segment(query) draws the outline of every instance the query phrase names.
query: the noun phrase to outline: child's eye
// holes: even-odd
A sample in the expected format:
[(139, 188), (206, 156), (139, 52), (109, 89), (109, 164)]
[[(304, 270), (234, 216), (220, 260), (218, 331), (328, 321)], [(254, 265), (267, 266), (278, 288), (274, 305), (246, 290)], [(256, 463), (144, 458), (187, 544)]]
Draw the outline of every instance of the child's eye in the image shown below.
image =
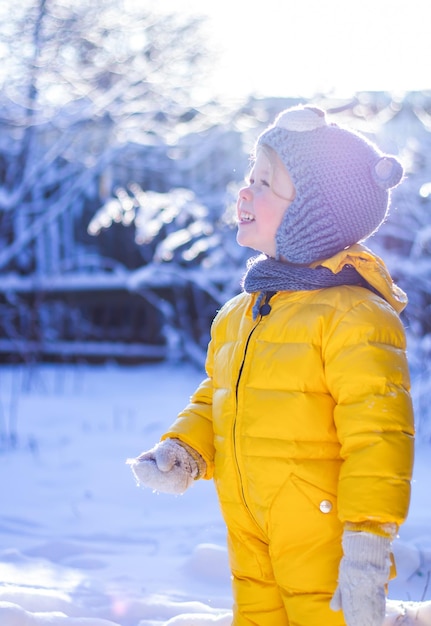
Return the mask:
[(270, 187), (270, 186), (269, 182), (265, 179), (260, 179), (257, 181), (256, 181), (254, 177), (249, 177), (246, 179), (246, 183), (251, 186), (258, 182), (259, 184), (263, 186)]

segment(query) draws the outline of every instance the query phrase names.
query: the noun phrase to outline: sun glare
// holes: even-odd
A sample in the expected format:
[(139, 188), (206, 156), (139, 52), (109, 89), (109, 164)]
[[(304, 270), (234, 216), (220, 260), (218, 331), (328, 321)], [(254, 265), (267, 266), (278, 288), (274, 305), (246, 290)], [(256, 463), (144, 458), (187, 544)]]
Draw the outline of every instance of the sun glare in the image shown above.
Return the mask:
[[(223, 95), (239, 96), (250, 93), (273, 96), (310, 96), (319, 92), (349, 94), (362, 90), (391, 91), (399, 92), (431, 88), (431, 78), (426, 66), (431, 56), (431, 41), (428, 24), (429, 0), (417, 0), (407, 3), (403, 0), (363, 0), (359, 3), (353, 0), (304, 0), (294, 3), (287, 3), (283, 0), (267, 0), (254, 10), (246, 0), (234, 3), (230, 0), (189, 0), (182, 4), (182, 10), (205, 15), (210, 19), (211, 45), (218, 49), (218, 60), (208, 88)], [(165, 9), (170, 5), (166, 0)]]

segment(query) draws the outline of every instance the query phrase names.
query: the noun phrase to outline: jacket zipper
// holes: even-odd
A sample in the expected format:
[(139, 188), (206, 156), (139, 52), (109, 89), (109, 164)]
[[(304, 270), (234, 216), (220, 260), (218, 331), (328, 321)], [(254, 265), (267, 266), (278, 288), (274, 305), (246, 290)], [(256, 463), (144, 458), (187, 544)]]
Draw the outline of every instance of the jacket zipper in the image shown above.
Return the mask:
[(233, 437), (233, 444), (234, 456), (239, 479), (241, 496), (242, 496), (243, 503), (249, 514), (255, 523), (258, 525), (247, 503), (244, 491), (242, 476), (238, 461), (236, 439), (236, 432), (238, 408), (238, 394), (239, 386), (245, 362), (250, 341), (253, 334), (264, 316), (268, 315), (271, 310), (269, 303), (270, 298), (277, 292), (268, 292), (265, 297), (265, 301), (260, 310), (260, 314), (256, 324), (250, 331), (245, 344), (241, 365), (238, 374), (235, 390), (236, 409), (235, 414), (235, 418), (232, 431)]
[(238, 460), (236, 436), (237, 423), (238, 407), (238, 393), (240, 381), (242, 374), (249, 344), (252, 336), (258, 325), (259, 321), (250, 332), (245, 345), (243, 356), (237, 379), (235, 394), (236, 403), (235, 418), (232, 431), (234, 456), (239, 480), (239, 485), (243, 503), (250, 516), (255, 521), (251, 511), (250, 510), (247, 503), (244, 491), (242, 475)]

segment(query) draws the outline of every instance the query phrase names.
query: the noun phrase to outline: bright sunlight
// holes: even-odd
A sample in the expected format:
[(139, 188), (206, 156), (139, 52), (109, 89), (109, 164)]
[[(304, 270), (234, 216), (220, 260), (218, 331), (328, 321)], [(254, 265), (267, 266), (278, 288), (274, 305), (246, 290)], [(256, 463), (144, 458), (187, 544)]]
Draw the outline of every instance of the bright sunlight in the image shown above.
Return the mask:
[[(208, 30), (210, 43), (219, 50), (213, 76), (208, 84), (208, 89), (215, 93), (235, 97), (241, 97), (250, 94), (272, 96), (310, 96), (319, 92), (347, 95), (360, 90), (404, 92), (431, 89), (431, 74), (429, 70), (431, 55), (431, 39), (429, 35), (429, 0), (360, 0), (302, 0), (296, 3), (283, 0), (267, 0), (252, 5), (244, 0), (218, 0), (183, 0), (180, 9), (205, 15), (209, 18)], [(164, 8), (176, 6), (176, 0), (164, 0)]]

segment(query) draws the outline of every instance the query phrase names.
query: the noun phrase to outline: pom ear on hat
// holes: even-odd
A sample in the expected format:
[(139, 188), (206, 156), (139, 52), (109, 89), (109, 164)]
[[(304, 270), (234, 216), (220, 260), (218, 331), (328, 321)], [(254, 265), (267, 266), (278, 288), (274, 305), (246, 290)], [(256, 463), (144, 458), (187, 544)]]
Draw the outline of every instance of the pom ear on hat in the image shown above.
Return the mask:
[(378, 186), (385, 190), (388, 190), (398, 185), (403, 176), (403, 169), (398, 160), (390, 156), (383, 156), (375, 163), (372, 169), (372, 175), (374, 180)]
[(298, 132), (314, 130), (320, 127), (326, 126), (325, 112), (317, 107), (295, 107), (282, 112), (277, 118), (274, 125), (277, 127), (282, 128), (288, 131), (296, 131)]

